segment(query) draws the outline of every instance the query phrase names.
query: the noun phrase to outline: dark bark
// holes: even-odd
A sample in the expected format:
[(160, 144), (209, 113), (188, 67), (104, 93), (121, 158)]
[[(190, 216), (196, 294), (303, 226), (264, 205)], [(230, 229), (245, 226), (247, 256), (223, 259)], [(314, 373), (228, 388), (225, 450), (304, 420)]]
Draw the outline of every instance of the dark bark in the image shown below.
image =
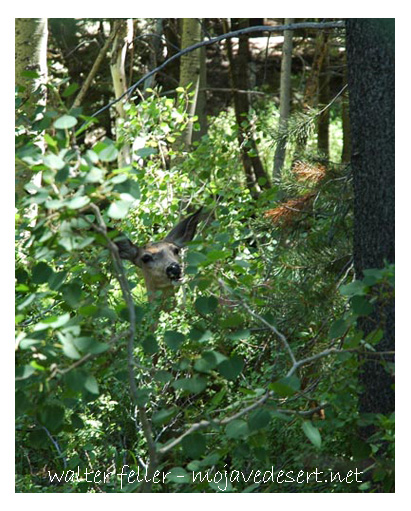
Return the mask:
[[(246, 120), (247, 121), (249, 109), (249, 99), (247, 94), (240, 94), (238, 90), (248, 90), (249, 84), (248, 68), (250, 60), (250, 55), (248, 39), (248, 34), (239, 36), (238, 56), (235, 58), (233, 54), (231, 39), (227, 39), (226, 44), (228, 57), (230, 68), (230, 77), (232, 82), (234, 106), (238, 132), (238, 139), (241, 157), (246, 179), (246, 184), (253, 196), (258, 196), (261, 188), (270, 188), (269, 180), (258, 154), (257, 146), (250, 129), (244, 126)], [(246, 21), (240, 21), (241, 28), (245, 28)], [(229, 30), (227, 24), (224, 25), (225, 32)]]
[[(357, 278), (361, 278), (365, 268), (383, 268), (386, 262), (394, 263), (394, 196), (395, 166), (394, 71), (394, 19), (376, 19), (356, 18), (347, 20), (347, 50), (348, 78), (352, 143), (352, 155), (351, 159), (354, 181), (354, 262)], [(379, 362), (367, 362), (362, 365), (360, 379), (364, 390), (360, 397), (360, 408), (362, 412), (382, 413), (387, 414), (394, 410), (393, 378)], [(360, 326), (365, 335), (375, 328), (375, 321), (383, 325), (384, 331), (384, 338), (377, 347), (377, 351), (394, 350), (394, 300), (376, 309), (374, 315), (361, 322)], [(385, 357), (385, 361), (390, 361), (390, 357)]]
[[(342, 97), (342, 118), (343, 140), (343, 145), (341, 157), (341, 162), (346, 164), (350, 162), (351, 158), (351, 134), (349, 114), (349, 106), (348, 91), (346, 90)], [(344, 87), (347, 83), (347, 63), (345, 57), (344, 62), (343, 85)]]

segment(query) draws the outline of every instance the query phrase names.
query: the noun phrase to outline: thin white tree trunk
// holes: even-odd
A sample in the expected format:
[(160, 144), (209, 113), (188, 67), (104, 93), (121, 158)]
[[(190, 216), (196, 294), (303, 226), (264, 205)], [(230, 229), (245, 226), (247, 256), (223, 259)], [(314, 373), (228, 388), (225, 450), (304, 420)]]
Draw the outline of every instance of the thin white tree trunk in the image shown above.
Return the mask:
[[(186, 88), (191, 84), (189, 91), (194, 93), (190, 98), (190, 104), (188, 110), (189, 117), (194, 117), (196, 110), (200, 79), (200, 75), (201, 53), (199, 49), (182, 56), (180, 64), (180, 75), (179, 86)], [(201, 41), (201, 29), (200, 20), (195, 18), (183, 18), (182, 37), (181, 47), (183, 49)], [(183, 136), (183, 143), (186, 149), (192, 144), (193, 123), (190, 121)]]
[[(47, 47), (48, 29), (47, 18), (15, 18), (15, 83), (24, 102), (24, 108), (29, 118), (34, 116), (37, 105), (45, 106), (47, 99), (46, 89), (47, 75)], [(25, 166), (21, 166), (17, 162), (15, 172), (15, 191), (17, 199), (23, 197), (25, 193), (24, 187), (30, 180), (39, 187), (41, 183), (41, 173), (34, 174)], [(41, 133), (37, 140), (37, 144), (44, 153), (44, 141)], [(36, 76), (31, 76), (26, 72), (35, 72)], [(34, 217), (36, 212), (31, 211), (30, 216)], [(42, 114), (37, 114), (36, 119), (37, 121)]]
[[(113, 23), (120, 25), (114, 28), (116, 33), (111, 54), (110, 68), (115, 96), (117, 98), (126, 92), (127, 88), (125, 65), (127, 51), (133, 40), (133, 28), (132, 19), (126, 20), (117, 20)], [(118, 160), (118, 164), (120, 168), (129, 164), (131, 160), (130, 153), (130, 146), (125, 143), (119, 152)], [(119, 130), (120, 126), (126, 119), (126, 114), (123, 102), (119, 100), (116, 104), (117, 119), (116, 120), (116, 130)]]

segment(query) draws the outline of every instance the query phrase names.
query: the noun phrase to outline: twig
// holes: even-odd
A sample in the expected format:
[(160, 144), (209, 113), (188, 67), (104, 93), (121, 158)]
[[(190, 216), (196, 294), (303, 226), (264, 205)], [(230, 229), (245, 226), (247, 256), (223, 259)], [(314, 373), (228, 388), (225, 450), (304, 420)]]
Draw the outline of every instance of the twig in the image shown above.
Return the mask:
[[(57, 368), (55, 372), (56, 372), (63, 375), (78, 367), (86, 362), (91, 359), (96, 357), (100, 355), (100, 353), (96, 354), (92, 353), (88, 353), (76, 361), (68, 367), (63, 369), (61, 369)], [(125, 335), (129, 332), (124, 332), (111, 338), (107, 343), (107, 345), (110, 345), (115, 343)]]
[(57, 451), (59, 455), (63, 461), (64, 468), (68, 467), (67, 466), (67, 460), (65, 456), (63, 454), (58, 443), (51, 434), (47, 428), (43, 425), (42, 427), (46, 433), (48, 437), (54, 446)]
[[(244, 307), (250, 315), (259, 321), (272, 331), (276, 336), (280, 339), (289, 355), (293, 364), (297, 363), (295, 356), (286, 338), (281, 332), (279, 332), (277, 328), (251, 309), (247, 303), (242, 300), (238, 300), (238, 303)], [(226, 285), (220, 278), (218, 281), (221, 287), (227, 291), (228, 291)]]
[(211, 421), (203, 420), (190, 426), (184, 433), (167, 444), (163, 447), (159, 449), (159, 453), (163, 454), (167, 452), (177, 445), (187, 436), (198, 430), (207, 428), (212, 425), (219, 426), (226, 425), (236, 419), (248, 413), (258, 407), (262, 405), (267, 399), (273, 395), (273, 391), (269, 391), (261, 397), (255, 402), (229, 417), (219, 420), (215, 420)]

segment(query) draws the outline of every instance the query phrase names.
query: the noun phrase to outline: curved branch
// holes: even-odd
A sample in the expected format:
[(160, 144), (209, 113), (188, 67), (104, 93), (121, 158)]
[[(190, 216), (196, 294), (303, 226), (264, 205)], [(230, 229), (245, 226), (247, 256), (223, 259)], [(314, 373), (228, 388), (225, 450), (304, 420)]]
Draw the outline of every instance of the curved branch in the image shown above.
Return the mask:
[[(320, 29), (341, 28), (345, 28), (345, 21), (340, 21), (332, 22), (312, 22), (296, 23), (285, 25), (279, 25), (274, 27), (264, 26), (247, 27), (247, 28), (229, 32), (213, 38), (202, 41), (186, 48), (175, 54), (165, 61), (160, 65), (146, 74), (135, 83), (122, 95), (92, 114), (93, 119), (125, 97), (130, 97), (137, 88), (141, 84), (150, 77), (164, 68), (170, 63), (184, 55), (197, 49), (203, 46), (208, 46), (233, 37), (237, 37), (241, 35), (258, 32), (282, 32), (285, 30), (312, 29)], [(90, 120), (82, 125), (76, 133), (78, 135), (91, 125), (94, 120)]]

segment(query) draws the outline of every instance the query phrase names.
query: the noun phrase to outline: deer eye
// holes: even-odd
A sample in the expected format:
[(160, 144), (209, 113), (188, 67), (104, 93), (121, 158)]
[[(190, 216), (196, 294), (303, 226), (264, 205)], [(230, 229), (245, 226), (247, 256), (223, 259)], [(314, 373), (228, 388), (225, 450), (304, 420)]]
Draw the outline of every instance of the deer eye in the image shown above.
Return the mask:
[(179, 255), (180, 251), (180, 248), (176, 247), (173, 248), (173, 252), (175, 255)]
[(141, 260), (143, 263), (147, 263), (151, 261), (153, 261), (153, 257), (150, 254), (146, 254), (142, 256)]

